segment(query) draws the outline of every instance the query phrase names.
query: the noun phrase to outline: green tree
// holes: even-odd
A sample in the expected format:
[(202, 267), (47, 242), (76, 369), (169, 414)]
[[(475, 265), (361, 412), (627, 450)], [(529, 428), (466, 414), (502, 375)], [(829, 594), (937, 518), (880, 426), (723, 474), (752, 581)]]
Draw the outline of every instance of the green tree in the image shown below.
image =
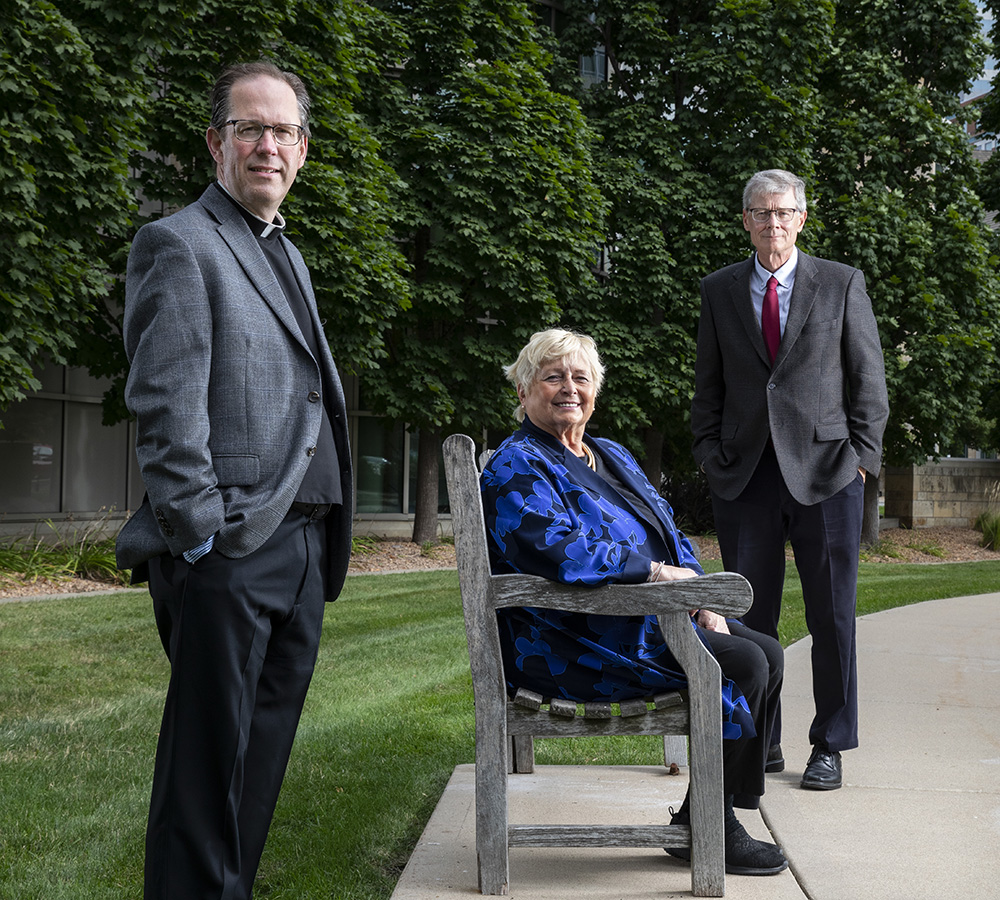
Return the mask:
[[(412, 308), (394, 319), (384, 364), (362, 380), (371, 408), (420, 430), (414, 540), (420, 542), (435, 537), (438, 506), (438, 458), (442, 435), (454, 428), (476, 433), (488, 426), (508, 428), (513, 401), (501, 372), (530, 334), (556, 321), (567, 301), (587, 289), (600, 240), (601, 199), (591, 179), (591, 133), (573, 101), (549, 89), (544, 75), (551, 62), (537, 42), (530, 4), (520, 0), (421, 0), (384, 5), (399, 29), (386, 64), (395, 77), (373, 92), (369, 113), (401, 182), (395, 197), (397, 239), (408, 260)], [(509, 394), (512, 403), (497, 402)]]
[[(979, 445), (1000, 450), (1000, 377), (994, 377), (992, 385), (985, 391), (982, 428), (984, 436)], [(984, 138), (992, 137), (995, 143), (1000, 131), (1000, 75), (994, 74), (990, 91), (983, 100), (978, 110), (980, 117), (977, 124)], [(994, 150), (982, 166), (979, 192), (985, 207), (995, 215), (1000, 208), (1000, 156)], [(997, 0), (987, 0), (982, 4), (986, 17), (992, 21), (988, 38), (988, 45), (994, 59), (1000, 54), (1000, 4)], [(991, 233), (994, 258), (1000, 260), (1000, 233), (995, 229), (995, 222)]]
[[(909, 463), (965, 441), (980, 440), (990, 423), (986, 398), (995, 383), (996, 260), (977, 194), (977, 171), (961, 128), (959, 96), (983, 64), (976, 11), (973, 2), (860, 0), (807, 3), (761, 0), (708, 0), (693, 3), (566, 0), (566, 25), (560, 32), (561, 88), (574, 95), (603, 139), (597, 152), (601, 183), (613, 208), (609, 220), (610, 278), (570, 314), (597, 338), (611, 366), (595, 423), (646, 456), (647, 474), (656, 481), (661, 458), (672, 472), (690, 468), (687, 410), (691, 393), (699, 277), (749, 252), (739, 216), (742, 184), (755, 169), (789, 168), (806, 178), (810, 188), (810, 219), (800, 241), (805, 250), (854, 264), (865, 271), (885, 349), (892, 414), (885, 441), (889, 462)], [(597, 47), (607, 56), (608, 80), (590, 88), (580, 87), (576, 60)]]
[(136, 144), (135, 94), (128, 79), (102, 68), (75, 22), (45, 0), (3, 0), (0, 16), (0, 236), (0, 411), (40, 385), (31, 372), (44, 355), (62, 363), (75, 346), (78, 332), (102, 308), (114, 272), (112, 261), (124, 238), (135, 203), (128, 179), (127, 157)]
[[(925, 0), (918, 4), (881, 0), (838, 0), (835, 44), (820, 82), (823, 101), (816, 127), (815, 212), (803, 235), (807, 250), (855, 265), (865, 273), (882, 339), (891, 411), (884, 442), (886, 463), (906, 466), (968, 443), (982, 445), (985, 395), (996, 380), (996, 324), (1000, 315), (1000, 296), (994, 252), (977, 191), (979, 175), (964, 130), (960, 96), (983, 65), (984, 48), (979, 35), (979, 19), (974, 3)], [(877, 480), (867, 481), (865, 541), (877, 536)]]
[[(678, 2), (674, 0), (566, 0), (566, 26), (559, 32), (560, 87), (577, 98), (601, 139), (596, 154), (600, 181), (611, 208), (605, 240), (609, 253), (608, 278), (569, 309), (568, 317), (595, 338), (610, 368), (594, 425), (628, 445), (644, 460), (648, 477), (659, 484), (662, 461), (670, 471), (691, 471), (689, 418), (701, 276), (747, 255), (749, 244), (740, 224), (741, 185), (756, 169), (779, 166), (811, 174), (810, 127), (816, 113), (815, 84), (832, 30), (832, 3), (809, 0), (775, 3), (747, 0)], [(592, 55), (596, 46), (606, 59), (607, 80), (585, 85), (578, 76), (578, 58)]]
[(839, 0), (835, 48), (824, 71), (822, 115), (817, 123), (816, 212), (807, 243), (817, 253), (854, 264), (865, 272), (882, 336), (892, 412), (885, 439), (887, 461), (906, 465), (981, 436), (978, 429), (984, 387), (994, 380), (994, 334), (1000, 308), (996, 264), (977, 191), (979, 175), (962, 123), (961, 95), (983, 64), (984, 52), (974, 3), (927, 0), (918, 4), (879, 0)]
[[(44, 81), (57, 109), (72, 122), (74, 110), (121, 111), (122, 125), (100, 119), (81, 142), (89, 170), (73, 170), (53, 151), (48, 173), (71, 202), (88, 210), (84, 216), (50, 205), (39, 216), (47, 229), (62, 228), (84, 251), (96, 244), (104, 253), (83, 253), (89, 265), (75, 281), (95, 283), (84, 305), (78, 284), (49, 282), (55, 309), (69, 321), (66, 346), (78, 344), (71, 360), (117, 380), (105, 403), (106, 422), (125, 416), (121, 394), (126, 368), (120, 329), (122, 278), (130, 237), (142, 223), (197, 199), (215, 173), (204, 139), (208, 118), (207, 94), (217, 74), (230, 63), (264, 57), (303, 76), (313, 98), (309, 157), (284, 208), (293, 238), (309, 264), (328, 338), (339, 363), (351, 372), (375, 364), (381, 354), (381, 331), (407, 298), (407, 284), (401, 276), (403, 259), (393, 244), (388, 226), (388, 195), (396, 176), (380, 158), (378, 142), (354, 109), (361, 73), (373, 71), (378, 59), (366, 41), (382, 14), (359, 0), (271, 0), (252, 9), (231, 0), (186, 0), (167, 6), (155, 0), (59, 0), (60, 17), (91, 67), (84, 73), (54, 58)], [(29, 39), (18, 44), (16, 62), (22, 67), (3, 83), (15, 94), (39, 82), (31, 67), (37, 55), (37, 43)], [(33, 131), (39, 141), (64, 147), (65, 126), (53, 114)], [(28, 319), (51, 332), (39, 301), (23, 293), (18, 296)], [(22, 229), (20, 204), (4, 203), (5, 214)], [(102, 185), (101, 206), (88, 200), (90, 185)], [(27, 167), (30, 157), (18, 147), (12, 158)], [(47, 5), (18, 2), (26, 9), (50, 9)], [(141, 215), (135, 214), (136, 196), (143, 200)], [(36, 256), (47, 260), (50, 246)], [(106, 132), (118, 139), (110, 147)]]

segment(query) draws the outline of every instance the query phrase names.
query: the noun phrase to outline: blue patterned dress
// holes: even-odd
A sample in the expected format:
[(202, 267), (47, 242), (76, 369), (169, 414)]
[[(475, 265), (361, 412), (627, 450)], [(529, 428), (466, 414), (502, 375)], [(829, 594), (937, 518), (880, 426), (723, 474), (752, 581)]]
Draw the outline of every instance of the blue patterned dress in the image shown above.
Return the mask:
[[(648, 579), (651, 561), (665, 561), (704, 574), (688, 539), (674, 526), (671, 509), (645, 477), (634, 458), (621, 445), (607, 439), (584, 438), (622, 489), (635, 495), (647, 509), (641, 512), (620, 492), (562, 444), (526, 419), (521, 429), (502, 443), (488, 462), (481, 483), (492, 572), (530, 574), (569, 584), (641, 583)], [(527, 607), (498, 610), (506, 679), (512, 694), (519, 687), (580, 702), (595, 700), (620, 701), (686, 686), (682, 669), (668, 650), (655, 617), (590, 615)], [(738, 686), (723, 677), (723, 737), (731, 739), (755, 736), (752, 714)], [(644, 521), (643, 513), (653, 515), (657, 522)]]

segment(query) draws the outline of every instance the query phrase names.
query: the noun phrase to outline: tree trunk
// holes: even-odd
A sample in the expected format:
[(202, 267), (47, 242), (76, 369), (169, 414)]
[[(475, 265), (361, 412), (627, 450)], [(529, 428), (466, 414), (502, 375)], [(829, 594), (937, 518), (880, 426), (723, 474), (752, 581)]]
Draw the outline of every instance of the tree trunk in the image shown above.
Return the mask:
[(870, 472), (866, 474), (864, 489), (864, 502), (861, 539), (861, 547), (866, 549), (875, 545), (879, 539), (879, 501), (878, 497), (879, 481), (879, 474)]
[(421, 428), (419, 432), (418, 445), (417, 474), (414, 523), (412, 541), (418, 544), (436, 540), (438, 529), (439, 481), (439, 455), (441, 444), (440, 429)]

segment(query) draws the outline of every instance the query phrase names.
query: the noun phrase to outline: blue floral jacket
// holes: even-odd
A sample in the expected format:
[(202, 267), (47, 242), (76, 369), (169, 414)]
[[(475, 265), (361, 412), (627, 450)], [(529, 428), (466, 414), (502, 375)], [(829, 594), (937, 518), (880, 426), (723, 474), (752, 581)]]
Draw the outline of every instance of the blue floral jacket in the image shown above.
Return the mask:
[[(635, 459), (620, 445), (605, 438), (584, 438), (621, 483), (643, 499), (658, 520), (668, 542), (639, 515), (630, 502), (561, 443), (526, 419), (521, 429), (503, 442), (491, 457), (480, 479), (492, 572), (532, 574), (569, 584), (643, 583), (649, 576), (651, 561), (664, 561), (704, 574), (691, 545), (674, 524), (671, 509), (646, 478)], [(619, 701), (686, 686), (683, 673), (666, 646), (655, 617), (599, 616), (535, 608), (498, 610), (506, 679), (511, 693), (520, 687), (580, 702), (594, 700)], [(723, 678), (724, 737), (734, 738), (755, 733), (747, 702), (733, 682)]]
[[(503, 442), (491, 458), (481, 480), (493, 573), (514, 572), (532, 574), (569, 584), (642, 583), (648, 579), (651, 562), (663, 560), (659, 537), (620, 494), (556, 439), (526, 420), (521, 430)], [(624, 447), (608, 439), (584, 438), (618, 478), (648, 503), (670, 539), (668, 561), (704, 574), (690, 543), (675, 527), (671, 509), (646, 478), (637, 462)]]

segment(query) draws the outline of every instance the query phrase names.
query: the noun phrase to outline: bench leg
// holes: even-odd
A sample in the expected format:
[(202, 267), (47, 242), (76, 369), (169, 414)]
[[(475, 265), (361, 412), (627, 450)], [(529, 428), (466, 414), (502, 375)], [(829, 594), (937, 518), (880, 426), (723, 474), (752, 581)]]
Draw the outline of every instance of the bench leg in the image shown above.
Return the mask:
[(512, 758), (513, 766), (511, 771), (515, 773), (534, 773), (534, 744), (533, 737), (529, 735), (518, 735), (512, 737)]
[(486, 895), (507, 895), (509, 887), (508, 828), (507, 772), (508, 756), (508, 738), (503, 727), (491, 730), (477, 727), (475, 779), (476, 825), (476, 846), (480, 892)]
[(688, 748), (687, 741), (684, 735), (664, 735), (663, 739), (664, 745), (664, 764), (668, 768), (673, 764), (680, 766), (688, 766)]

